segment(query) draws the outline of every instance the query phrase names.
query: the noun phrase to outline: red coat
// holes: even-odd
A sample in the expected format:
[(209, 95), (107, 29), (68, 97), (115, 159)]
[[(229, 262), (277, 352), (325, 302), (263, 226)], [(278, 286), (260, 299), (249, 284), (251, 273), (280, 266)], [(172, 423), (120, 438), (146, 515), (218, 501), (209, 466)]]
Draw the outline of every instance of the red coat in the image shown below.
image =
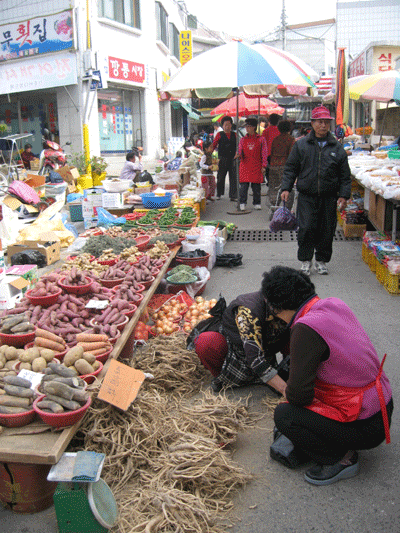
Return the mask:
[(278, 127), (271, 124), (268, 127), (263, 130), (262, 134), (265, 139), (267, 143), (268, 156), (269, 156), (271, 152), (271, 148), (273, 140), (280, 134)]
[(238, 154), (240, 158), (239, 175), (239, 181), (241, 182), (263, 183), (264, 179), (262, 172), (262, 167), (267, 167), (267, 159), (268, 155), (266, 142), (264, 138), (258, 134), (251, 136), (247, 135), (241, 138), (239, 145)]

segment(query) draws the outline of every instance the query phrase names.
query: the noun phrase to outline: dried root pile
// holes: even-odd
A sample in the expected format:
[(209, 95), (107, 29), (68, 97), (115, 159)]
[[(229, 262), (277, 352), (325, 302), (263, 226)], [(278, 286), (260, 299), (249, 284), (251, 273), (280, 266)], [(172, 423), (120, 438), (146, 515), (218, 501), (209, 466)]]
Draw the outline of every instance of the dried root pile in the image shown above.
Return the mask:
[(98, 400), (94, 401), (78, 436), (82, 441), (79, 447), (105, 453), (106, 459), (102, 477), (112, 489), (118, 503), (120, 514), (118, 525), (112, 530), (116, 533), (222, 533), (221, 520), (232, 506), (231, 500), (232, 494), (252, 478), (232, 458), (226, 444), (234, 442), (239, 431), (254, 424), (255, 418), (249, 415), (246, 401), (232, 402), (222, 395), (216, 396), (207, 392), (198, 393), (205, 375), (195, 354), (186, 350), (183, 335), (156, 338), (140, 350), (130, 364), (154, 375), (154, 380), (145, 380), (134, 402), (125, 413)]

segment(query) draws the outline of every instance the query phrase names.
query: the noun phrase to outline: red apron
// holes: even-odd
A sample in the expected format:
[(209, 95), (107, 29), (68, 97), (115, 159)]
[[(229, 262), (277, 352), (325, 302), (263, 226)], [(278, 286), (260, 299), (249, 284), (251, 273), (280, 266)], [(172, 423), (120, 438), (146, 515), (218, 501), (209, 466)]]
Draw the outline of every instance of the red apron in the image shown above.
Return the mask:
[[(390, 443), (390, 429), (385, 401), (381, 381), (380, 381), (386, 356), (385, 354), (381, 363), (376, 379), (370, 383), (362, 387), (348, 387), (327, 383), (317, 378), (314, 385), (314, 398), (311, 404), (305, 407), (310, 410), (328, 418), (342, 422), (351, 422), (357, 420), (361, 410), (364, 392), (376, 386), (380, 403), (385, 432), (386, 443)], [(299, 317), (303, 317), (320, 298), (316, 296), (305, 305)]]

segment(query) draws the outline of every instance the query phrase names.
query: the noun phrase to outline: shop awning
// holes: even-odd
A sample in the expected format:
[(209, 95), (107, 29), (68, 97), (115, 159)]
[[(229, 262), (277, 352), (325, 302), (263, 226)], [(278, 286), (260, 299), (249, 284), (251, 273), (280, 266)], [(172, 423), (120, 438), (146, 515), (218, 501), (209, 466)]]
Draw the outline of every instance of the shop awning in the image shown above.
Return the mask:
[(188, 114), (190, 118), (194, 120), (198, 120), (201, 118), (201, 114), (195, 111), (191, 104), (187, 103), (184, 103), (178, 100), (171, 100), (171, 105), (174, 109), (178, 109), (180, 107), (184, 109)]

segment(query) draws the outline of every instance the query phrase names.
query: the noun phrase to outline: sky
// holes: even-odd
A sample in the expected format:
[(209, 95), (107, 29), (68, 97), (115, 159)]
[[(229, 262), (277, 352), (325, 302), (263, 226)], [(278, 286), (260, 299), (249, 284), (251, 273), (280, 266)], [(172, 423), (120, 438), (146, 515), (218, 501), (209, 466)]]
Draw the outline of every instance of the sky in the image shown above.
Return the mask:
[[(283, 0), (185, 0), (188, 11), (192, 14), (197, 16), (199, 22), (201, 22), (211, 30), (219, 30), (237, 37), (247, 37), (253, 40), (258, 36), (263, 36), (267, 33), (272, 32), (280, 23)], [(312, 22), (336, 17), (336, 0), (285, 0), (286, 21), (288, 25), (308, 22)]]

